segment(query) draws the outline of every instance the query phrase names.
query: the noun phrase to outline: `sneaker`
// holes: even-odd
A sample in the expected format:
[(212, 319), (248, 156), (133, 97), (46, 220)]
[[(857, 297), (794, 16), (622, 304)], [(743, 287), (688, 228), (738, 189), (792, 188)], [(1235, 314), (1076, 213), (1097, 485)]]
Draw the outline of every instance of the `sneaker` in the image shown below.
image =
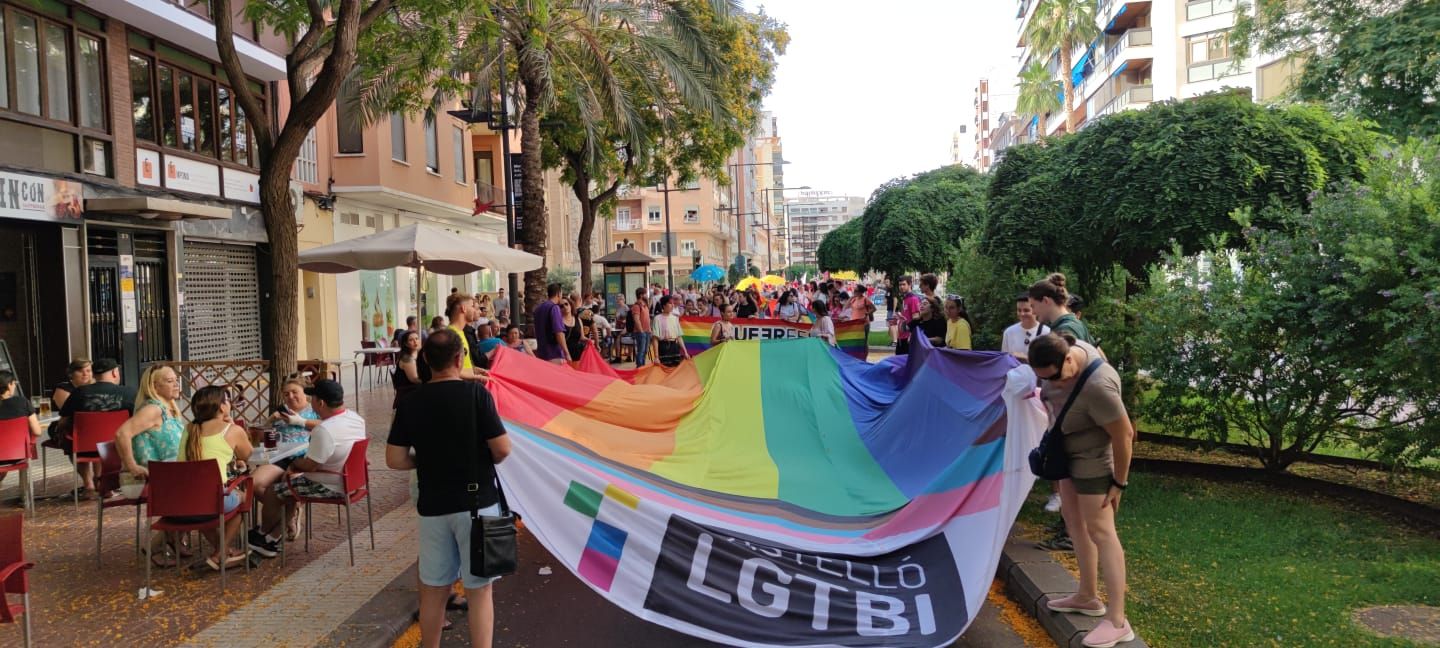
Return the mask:
[(1061, 500), (1058, 493), (1051, 495), (1044, 507), (1045, 511), (1053, 513), (1059, 512), (1061, 508)]
[(1123, 626), (1117, 627), (1108, 620), (1104, 620), (1084, 637), (1082, 644), (1089, 648), (1111, 648), (1122, 642), (1132, 641), (1137, 637), (1127, 620)]
[(1098, 599), (1085, 600), (1073, 594), (1062, 598), (1046, 601), (1046, 608), (1053, 612), (1064, 613), (1075, 613), (1093, 617), (1100, 617), (1105, 615), (1107, 610), (1104, 604)]
[(1037, 543), (1038, 548), (1048, 551), (1074, 552), (1073, 543), (1070, 537), (1062, 533), (1055, 536), (1047, 540)]
[(279, 548), (278, 542), (269, 540), (262, 532), (257, 529), (252, 529), (248, 532), (247, 541), (248, 546), (251, 550), (265, 558), (273, 558), (278, 555)]

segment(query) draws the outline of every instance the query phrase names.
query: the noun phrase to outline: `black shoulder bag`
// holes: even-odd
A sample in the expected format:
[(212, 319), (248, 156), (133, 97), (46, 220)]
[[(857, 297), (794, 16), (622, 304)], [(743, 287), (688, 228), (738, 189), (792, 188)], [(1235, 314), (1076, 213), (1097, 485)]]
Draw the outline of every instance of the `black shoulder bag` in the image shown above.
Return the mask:
[(1037, 477), (1053, 481), (1069, 478), (1068, 464), (1069, 459), (1064, 447), (1062, 426), (1066, 415), (1088, 379), (1103, 363), (1102, 359), (1096, 357), (1081, 374), (1067, 400), (1058, 414), (1054, 423), (1043, 436), (1039, 444), (1029, 455), (1030, 468)]
[(480, 459), (476, 443), (477, 433), (475, 411), (479, 398), (472, 390), (482, 388), (471, 382), (472, 396), (467, 434), (470, 462), (470, 478), (467, 489), (471, 496), (471, 522), (469, 554), (471, 575), (482, 578), (492, 578), (513, 574), (517, 571), (517, 545), (515, 519), (509, 508), (497, 473), (494, 478), (500, 509), (500, 516), (486, 516), (480, 514)]

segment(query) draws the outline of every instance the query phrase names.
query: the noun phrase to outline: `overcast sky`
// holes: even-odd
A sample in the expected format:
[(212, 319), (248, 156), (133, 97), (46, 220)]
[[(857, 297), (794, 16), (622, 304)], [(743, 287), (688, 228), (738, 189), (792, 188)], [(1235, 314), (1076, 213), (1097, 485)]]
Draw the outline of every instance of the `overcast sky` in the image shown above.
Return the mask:
[[(871, 191), (886, 180), (949, 164), (952, 135), (962, 123), (970, 128), (961, 141), (968, 156), (973, 129), (975, 84), (980, 77), (991, 77), (992, 103), (1012, 102), (1016, 32), (1016, 0), (764, 0), (745, 0), (750, 11), (763, 6), (766, 13), (787, 24), (791, 42), (778, 67), (776, 83), (764, 107), (776, 115), (786, 160), (785, 183), (791, 187), (808, 185), (817, 190), (868, 197)], [(992, 104), (992, 123), (1000, 111)]]

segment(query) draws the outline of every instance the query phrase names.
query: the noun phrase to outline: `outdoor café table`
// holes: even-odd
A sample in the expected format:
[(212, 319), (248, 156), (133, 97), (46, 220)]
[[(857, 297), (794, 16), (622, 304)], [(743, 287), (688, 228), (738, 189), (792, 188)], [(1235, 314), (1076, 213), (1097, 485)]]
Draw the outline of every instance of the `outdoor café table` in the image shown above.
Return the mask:
[(248, 462), (249, 466), (255, 466), (275, 463), (297, 455), (308, 450), (308, 442), (293, 442), (291, 443), (279, 443), (275, 448), (269, 449), (259, 446), (254, 447)]
[(378, 348), (361, 349), (354, 351), (357, 360), (354, 364), (354, 370), (356, 401), (357, 408), (359, 405), (360, 381), (359, 375), (361, 366), (366, 364), (366, 362), (358, 359), (363, 357), (372, 366), (378, 357), (384, 355), (388, 355), (392, 356), (401, 350), (397, 347), (382, 347)]

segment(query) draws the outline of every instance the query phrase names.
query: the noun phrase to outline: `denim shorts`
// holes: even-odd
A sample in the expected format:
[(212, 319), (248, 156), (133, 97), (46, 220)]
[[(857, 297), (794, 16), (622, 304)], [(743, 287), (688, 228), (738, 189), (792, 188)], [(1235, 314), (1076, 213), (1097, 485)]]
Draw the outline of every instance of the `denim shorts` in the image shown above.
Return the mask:
[[(233, 491), (226, 494), (223, 503), (225, 513), (228, 514), (235, 510), (240, 504), (240, 495)], [(173, 521), (185, 523), (199, 523), (215, 520), (214, 516), (189, 516), (170, 518)]]
[[(476, 589), (489, 585), (499, 578), (479, 578), (470, 573), (470, 552), (469, 543), (471, 524), (470, 512), (465, 511), (439, 516), (420, 516), (419, 521), (419, 578), (424, 585), (437, 587), (450, 586), (457, 580), (463, 580), (463, 586), (468, 589)], [(500, 514), (499, 503), (479, 510), (482, 515), (496, 516)]]

